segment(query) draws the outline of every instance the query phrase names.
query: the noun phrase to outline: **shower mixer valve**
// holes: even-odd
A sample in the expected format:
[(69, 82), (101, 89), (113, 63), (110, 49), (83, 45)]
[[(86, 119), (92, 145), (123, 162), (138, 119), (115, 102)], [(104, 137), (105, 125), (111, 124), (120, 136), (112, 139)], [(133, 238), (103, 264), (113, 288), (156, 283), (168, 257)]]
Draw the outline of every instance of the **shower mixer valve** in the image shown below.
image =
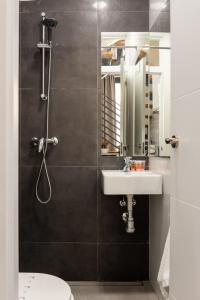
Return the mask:
[(44, 138), (40, 138), (40, 139), (36, 137), (33, 137), (31, 141), (33, 146), (38, 147), (38, 151), (39, 153), (42, 152), (43, 148), (44, 150), (44, 145), (49, 144), (53, 144), (51, 145), (56, 146), (58, 143), (58, 139), (57, 137), (47, 138), (48, 139)]

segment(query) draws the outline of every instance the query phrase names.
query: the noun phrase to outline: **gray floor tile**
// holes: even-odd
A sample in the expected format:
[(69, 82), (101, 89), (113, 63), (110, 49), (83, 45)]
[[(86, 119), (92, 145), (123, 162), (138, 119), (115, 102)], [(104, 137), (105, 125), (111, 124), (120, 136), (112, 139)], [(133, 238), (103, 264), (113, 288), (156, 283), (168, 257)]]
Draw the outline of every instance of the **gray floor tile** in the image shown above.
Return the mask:
[(145, 284), (144, 286), (130, 285), (86, 285), (82, 284), (84, 285), (71, 285), (72, 290), (75, 300), (156, 300), (158, 299), (153, 291), (153, 290), (149, 284)]

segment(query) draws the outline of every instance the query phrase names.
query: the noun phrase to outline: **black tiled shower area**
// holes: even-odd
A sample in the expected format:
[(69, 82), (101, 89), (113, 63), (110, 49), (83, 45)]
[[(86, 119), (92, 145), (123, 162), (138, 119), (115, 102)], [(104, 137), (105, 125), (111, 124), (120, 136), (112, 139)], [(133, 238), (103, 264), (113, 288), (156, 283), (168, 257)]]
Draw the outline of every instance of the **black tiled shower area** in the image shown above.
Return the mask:
[[(149, 0), (105, 0), (107, 6), (104, 11), (99, 11), (93, 7), (94, 0), (34, 0), (36, 1), (20, 2), (20, 198), (20, 272), (40, 272), (55, 275), (67, 281), (139, 281), (148, 280), (149, 239), (148, 235), (149, 221), (149, 209), (148, 196), (138, 196), (135, 211), (136, 232), (132, 235), (127, 234), (121, 217), (123, 210), (119, 205), (120, 197), (103, 195), (101, 188), (101, 179), (100, 172), (102, 168), (123, 168), (123, 158), (101, 157), (99, 144), (100, 138), (100, 70), (100, 62), (99, 53), (101, 32), (123, 31), (144, 32), (149, 32)], [(41, 79), (41, 54), (36, 45), (41, 40), (40, 26), (41, 14), (44, 10), (48, 16), (58, 19), (58, 25), (53, 32), (52, 81), (50, 107), (50, 136), (58, 136), (59, 144), (55, 147), (49, 147), (48, 152), (47, 163), (52, 185), (52, 201), (47, 205), (42, 205), (37, 202), (35, 195), (35, 187), (41, 156), (30, 144), (31, 138), (35, 136), (44, 136), (45, 126), (44, 116), (45, 112), (45, 106), (40, 99)], [(159, 18), (155, 31), (168, 31), (168, 10)], [(44, 179), (41, 188), (45, 190), (46, 183)]]

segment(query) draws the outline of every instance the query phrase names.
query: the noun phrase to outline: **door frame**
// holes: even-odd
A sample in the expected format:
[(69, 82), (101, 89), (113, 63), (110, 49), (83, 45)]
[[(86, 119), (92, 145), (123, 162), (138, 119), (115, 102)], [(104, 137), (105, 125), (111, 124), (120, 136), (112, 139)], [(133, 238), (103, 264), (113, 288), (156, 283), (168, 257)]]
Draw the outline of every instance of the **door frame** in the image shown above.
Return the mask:
[(18, 162), (19, 152), (18, 148), (19, 116), (18, 112), (19, 108), (19, 59), (19, 0), (0, 0), (0, 39), (1, 39), (0, 54), (0, 139), (1, 143), (0, 148), (0, 209), (0, 300), (13, 300), (18, 298)]

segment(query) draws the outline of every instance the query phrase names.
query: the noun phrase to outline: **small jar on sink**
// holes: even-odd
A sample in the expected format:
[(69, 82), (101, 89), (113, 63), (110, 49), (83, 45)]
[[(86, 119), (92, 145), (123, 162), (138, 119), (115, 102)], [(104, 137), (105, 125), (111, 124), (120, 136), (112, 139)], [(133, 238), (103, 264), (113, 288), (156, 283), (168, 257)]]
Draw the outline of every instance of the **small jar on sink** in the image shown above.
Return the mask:
[(134, 171), (144, 171), (145, 169), (145, 160), (134, 160), (131, 166), (131, 170)]

